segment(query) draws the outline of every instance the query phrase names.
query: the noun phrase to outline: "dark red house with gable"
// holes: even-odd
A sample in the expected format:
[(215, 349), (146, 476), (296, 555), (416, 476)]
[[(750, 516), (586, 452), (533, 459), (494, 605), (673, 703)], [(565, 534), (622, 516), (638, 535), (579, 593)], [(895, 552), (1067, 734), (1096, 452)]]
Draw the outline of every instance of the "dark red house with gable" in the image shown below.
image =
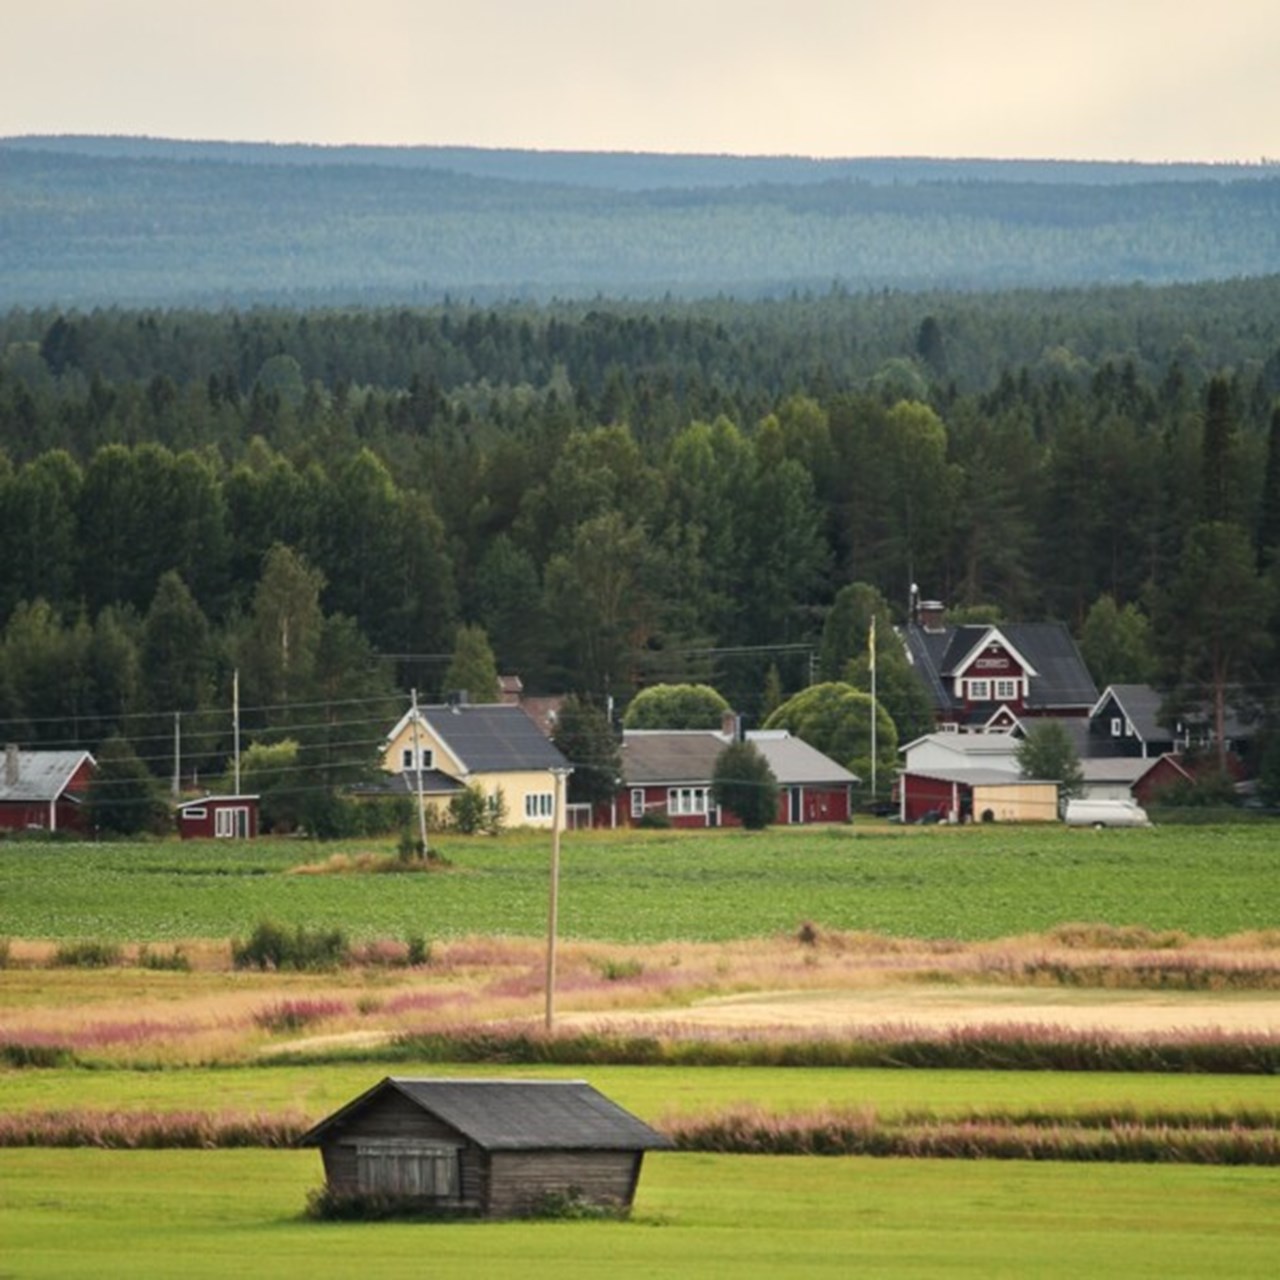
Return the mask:
[(12, 744), (5, 748), (3, 770), (0, 774), (0, 830), (84, 831), (83, 804), (96, 768), (92, 755), (86, 751), (25, 751)]
[(964, 625), (947, 625), (941, 604), (931, 601), (920, 604), (902, 635), (907, 655), (932, 698), (938, 728), (960, 732), (1009, 732), (1025, 719), (1039, 717), (1087, 717), (1098, 701), (1098, 692), (1072, 636), (1064, 625), (1056, 622)]

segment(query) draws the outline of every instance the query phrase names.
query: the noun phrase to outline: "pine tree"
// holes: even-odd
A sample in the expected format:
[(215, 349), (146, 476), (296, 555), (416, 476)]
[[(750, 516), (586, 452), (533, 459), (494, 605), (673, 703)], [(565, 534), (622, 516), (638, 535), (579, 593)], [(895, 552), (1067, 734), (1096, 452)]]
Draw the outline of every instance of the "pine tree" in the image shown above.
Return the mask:
[(497, 703), (500, 699), (500, 686), (494, 655), (483, 627), (475, 625), (462, 625), (457, 631), (453, 656), (443, 678), (446, 693), (465, 692), (469, 701), (476, 703)]

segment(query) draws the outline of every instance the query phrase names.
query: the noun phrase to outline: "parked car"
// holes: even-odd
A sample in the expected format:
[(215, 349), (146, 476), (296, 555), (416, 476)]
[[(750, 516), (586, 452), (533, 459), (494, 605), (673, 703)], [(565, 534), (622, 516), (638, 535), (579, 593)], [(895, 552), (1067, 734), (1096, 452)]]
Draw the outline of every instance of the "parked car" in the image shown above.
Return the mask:
[(1064, 818), (1067, 825), (1100, 827), (1143, 826), (1152, 825), (1145, 810), (1133, 800), (1115, 799), (1072, 799), (1067, 802)]

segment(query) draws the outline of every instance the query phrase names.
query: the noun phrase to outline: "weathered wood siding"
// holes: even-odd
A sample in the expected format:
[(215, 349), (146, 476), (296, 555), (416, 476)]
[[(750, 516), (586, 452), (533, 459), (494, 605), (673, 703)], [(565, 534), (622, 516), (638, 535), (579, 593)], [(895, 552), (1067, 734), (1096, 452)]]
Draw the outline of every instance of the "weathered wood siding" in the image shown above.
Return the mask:
[(390, 1092), (375, 1101), (348, 1124), (336, 1128), (322, 1144), (321, 1151), (328, 1186), (335, 1194), (347, 1195), (359, 1192), (359, 1170), (358, 1149), (361, 1141), (374, 1141), (439, 1143), (459, 1148), (459, 1174), (458, 1201), (460, 1206), (479, 1207), (483, 1200), (485, 1182), (484, 1153), (465, 1140), (456, 1130), (429, 1114), (400, 1094)]
[(489, 1195), (485, 1211), (488, 1216), (507, 1217), (528, 1214), (545, 1194), (576, 1189), (587, 1201), (631, 1206), (643, 1153), (628, 1151), (535, 1151), (531, 1152), (493, 1152), (490, 1157)]

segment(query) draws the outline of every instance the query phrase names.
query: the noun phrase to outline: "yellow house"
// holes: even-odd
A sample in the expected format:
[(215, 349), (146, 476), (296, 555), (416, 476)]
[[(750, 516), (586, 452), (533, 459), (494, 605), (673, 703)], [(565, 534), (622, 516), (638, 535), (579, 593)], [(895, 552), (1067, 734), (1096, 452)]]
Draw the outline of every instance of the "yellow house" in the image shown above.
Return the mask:
[(406, 713), (390, 733), (383, 750), (383, 768), (393, 775), (404, 775), (405, 790), (416, 791), (421, 771), (421, 791), (428, 802), (438, 806), (447, 804), (449, 797), (467, 786), (477, 786), (493, 804), (501, 794), (508, 825), (551, 828), (554, 822), (557, 775), (566, 775), (572, 767), (528, 715), (517, 705), (462, 703), (424, 706)]

